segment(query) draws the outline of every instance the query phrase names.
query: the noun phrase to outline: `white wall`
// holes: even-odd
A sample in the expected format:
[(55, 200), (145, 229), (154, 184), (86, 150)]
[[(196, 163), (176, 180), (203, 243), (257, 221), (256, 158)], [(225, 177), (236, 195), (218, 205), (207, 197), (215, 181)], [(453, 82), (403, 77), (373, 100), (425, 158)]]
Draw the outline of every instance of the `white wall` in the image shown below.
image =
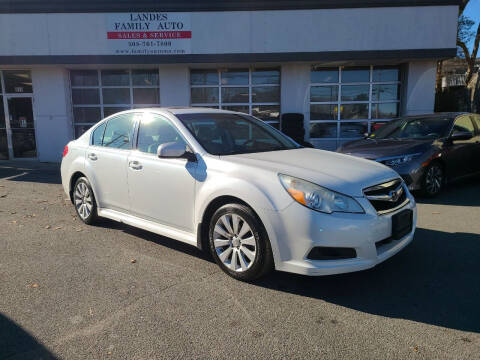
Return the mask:
[(281, 68), (281, 109), (282, 113), (295, 112), (308, 113), (309, 95), (308, 91), (309, 89), (311, 64), (294, 64), (284, 64)]
[(434, 112), (435, 94), (436, 66), (436, 62), (432, 61), (416, 61), (408, 63), (407, 77), (407, 84), (406, 93), (404, 92), (403, 106), (405, 115), (412, 115), (430, 113)]
[(34, 114), (38, 157), (40, 161), (56, 162), (61, 160), (63, 148), (73, 137), (71, 114), (71, 105), (68, 78), (68, 71), (60, 67), (54, 68), (32, 68), (32, 75), (33, 95), (34, 101), (33, 108)]
[[(422, 7), (331, 9), (272, 11), (198, 12), (190, 13), (192, 35), (191, 48), (193, 54), (232, 53), (300, 52), (381, 50), (455, 48), (456, 38), (458, 6), (430, 6)], [(92, 55), (113, 54), (109, 42), (119, 40), (107, 40), (107, 18), (112, 14), (94, 13), (73, 13), (71, 14), (0, 14), (0, 55)]]
[(162, 65), (159, 70), (160, 82), (160, 104), (163, 106), (190, 106), (190, 75), (188, 66), (182, 65), (164, 66)]
[(284, 64), (281, 68), (281, 113), (304, 113), (304, 118), (305, 138), (308, 138), (309, 120), (309, 94), (310, 76), (311, 64), (296, 64)]

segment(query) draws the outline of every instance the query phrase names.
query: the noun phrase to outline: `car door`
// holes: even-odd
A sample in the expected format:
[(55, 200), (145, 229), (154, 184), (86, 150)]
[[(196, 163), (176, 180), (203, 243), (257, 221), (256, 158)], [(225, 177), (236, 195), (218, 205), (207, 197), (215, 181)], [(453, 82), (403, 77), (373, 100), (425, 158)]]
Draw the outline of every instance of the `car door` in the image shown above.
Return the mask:
[(100, 207), (125, 212), (129, 212), (130, 206), (128, 193), (127, 172), (127, 165), (128, 157), (132, 150), (134, 129), (136, 118), (142, 114), (139, 113), (127, 113), (110, 118), (102, 130), (103, 124), (93, 131), (92, 142), (87, 151), (86, 156), (86, 166), (90, 168), (93, 175), (93, 181), (97, 199)]
[(128, 177), (130, 200), (133, 213), (142, 218), (190, 232), (194, 231), (194, 212), (195, 174), (197, 163), (183, 158), (158, 158), (157, 153), (158, 146), (165, 143), (175, 142), (188, 145), (176, 127), (166, 118), (159, 114), (146, 114), (139, 124), (137, 140), (137, 149), (130, 154), (128, 160)]
[(475, 126), (476, 126), (476, 130), (474, 139), (475, 143), (475, 150), (473, 156), (473, 162), (472, 166), (474, 167), (475, 172), (480, 172), (480, 115), (476, 114), (473, 114), (470, 116), (473, 121)]
[[(473, 155), (475, 151), (475, 140), (473, 136), (470, 140), (454, 140), (447, 144), (447, 170), (448, 176), (451, 180), (455, 178), (464, 176), (472, 173), (473, 165)], [(468, 115), (461, 115), (455, 119), (454, 125), (451, 133), (452, 135), (456, 132), (470, 132), (474, 136), (475, 129), (472, 121)]]

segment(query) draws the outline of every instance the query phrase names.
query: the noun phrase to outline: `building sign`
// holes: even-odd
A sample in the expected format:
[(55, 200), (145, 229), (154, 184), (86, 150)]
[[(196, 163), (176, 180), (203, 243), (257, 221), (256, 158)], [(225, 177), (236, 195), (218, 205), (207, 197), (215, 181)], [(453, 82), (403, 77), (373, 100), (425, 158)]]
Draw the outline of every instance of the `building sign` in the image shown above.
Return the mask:
[(121, 55), (166, 55), (187, 54), (191, 53), (191, 43), (192, 33), (189, 13), (111, 13), (106, 15), (107, 19), (107, 30), (106, 35), (108, 44), (112, 54)]

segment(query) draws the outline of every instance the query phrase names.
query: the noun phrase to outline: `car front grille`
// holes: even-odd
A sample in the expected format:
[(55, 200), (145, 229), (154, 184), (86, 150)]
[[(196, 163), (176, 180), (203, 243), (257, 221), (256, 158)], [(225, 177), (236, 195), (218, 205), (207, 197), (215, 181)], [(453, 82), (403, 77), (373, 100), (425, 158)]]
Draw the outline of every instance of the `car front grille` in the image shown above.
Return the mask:
[(396, 210), (406, 205), (409, 201), (406, 193), (406, 189), (402, 180), (400, 179), (397, 179), (364, 189), (364, 194), (375, 209), (379, 215), (385, 214)]

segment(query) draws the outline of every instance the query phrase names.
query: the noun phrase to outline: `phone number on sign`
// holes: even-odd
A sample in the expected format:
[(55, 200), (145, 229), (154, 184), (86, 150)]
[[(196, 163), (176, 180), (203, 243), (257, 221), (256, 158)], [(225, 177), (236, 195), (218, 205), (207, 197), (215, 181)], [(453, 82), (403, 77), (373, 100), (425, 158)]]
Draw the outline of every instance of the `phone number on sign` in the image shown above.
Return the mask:
[(135, 47), (139, 46), (146, 47), (169, 47), (173, 44), (172, 43), (171, 41), (129, 41), (128, 44), (129, 47)]

